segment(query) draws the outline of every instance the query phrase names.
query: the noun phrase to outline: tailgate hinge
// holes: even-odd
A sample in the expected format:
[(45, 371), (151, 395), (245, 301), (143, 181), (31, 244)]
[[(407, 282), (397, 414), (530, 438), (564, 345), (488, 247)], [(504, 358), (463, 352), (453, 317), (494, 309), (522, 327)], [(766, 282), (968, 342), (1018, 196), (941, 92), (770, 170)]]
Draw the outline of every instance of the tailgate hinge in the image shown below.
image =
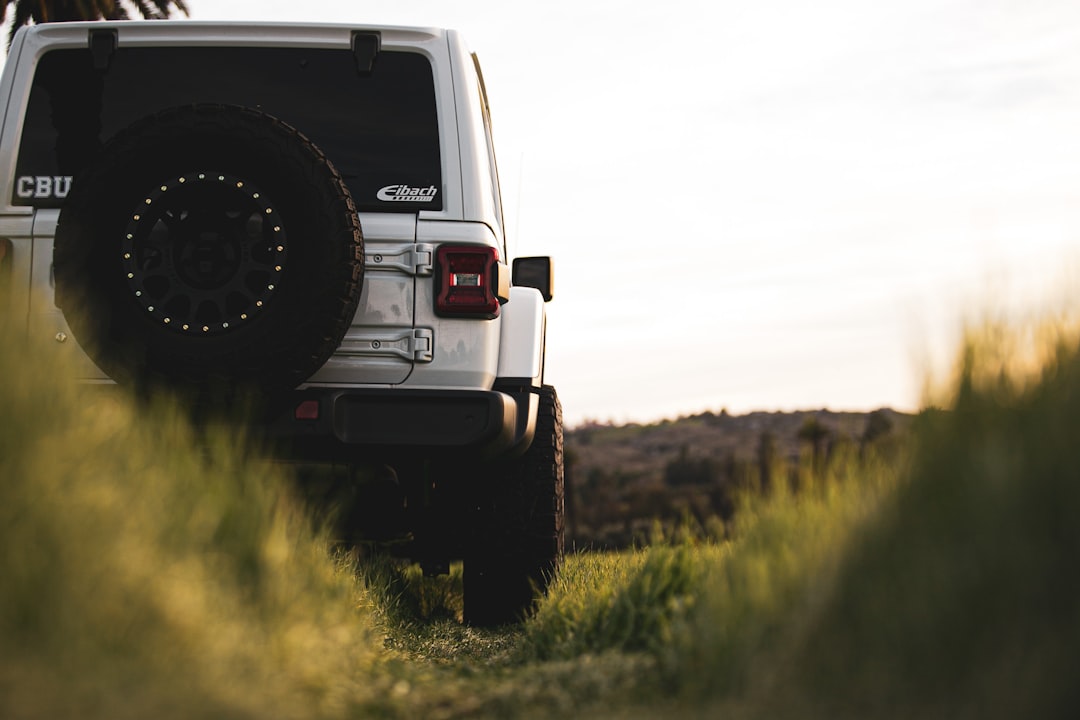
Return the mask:
[(419, 362), (431, 362), (433, 358), (433, 333), (432, 329), (426, 328), (414, 328), (412, 336), (412, 352), (414, 361)]
[(365, 270), (394, 270), (401, 271), (414, 276), (427, 276), (432, 274), (434, 250), (433, 246), (429, 244), (417, 244), (397, 252), (375, 252), (365, 255)]
[(394, 357), (413, 362), (431, 362), (433, 358), (433, 330), (429, 328), (402, 328), (404, 329), (377, 331), (363, 330), (357, 332), (349, 331), (336, 352), (340, 355), (358, 357)]

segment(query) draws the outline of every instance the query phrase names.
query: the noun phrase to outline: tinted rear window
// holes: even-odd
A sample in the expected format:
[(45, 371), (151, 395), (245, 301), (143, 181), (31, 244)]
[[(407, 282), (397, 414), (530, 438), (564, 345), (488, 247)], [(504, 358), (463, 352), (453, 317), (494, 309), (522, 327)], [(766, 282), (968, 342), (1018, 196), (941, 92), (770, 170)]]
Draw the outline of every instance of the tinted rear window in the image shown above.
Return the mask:
[[(297, 127), (319, 146), (344, 177), (361, 211), (442, 209), (441, 165), (434, 85), (430, 63), (423, 55), (405, 52), (380, 52), (371, 74), (361, 74), (350, 51), (283, 48), (120, 48), (116, 51), (106, 71), (94, 71), (90, 50), (59, 50), (48, 53), (40, 60), (31, 93), (18, 160), (12, 201), (20, 206), (60, 207), (73, 178), (116, 132), (145, 116), (170, 107), (205, 102), (257, 107)], [(398, 197), (413, 192), (413, 203), (379, 199)]]

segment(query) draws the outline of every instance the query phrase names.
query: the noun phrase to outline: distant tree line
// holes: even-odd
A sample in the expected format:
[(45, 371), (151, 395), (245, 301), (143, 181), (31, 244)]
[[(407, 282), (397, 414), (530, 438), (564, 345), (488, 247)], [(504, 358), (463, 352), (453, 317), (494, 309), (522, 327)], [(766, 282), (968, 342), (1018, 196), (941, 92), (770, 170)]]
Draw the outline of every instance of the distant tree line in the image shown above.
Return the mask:
[[(573, 438), (567, 450), (568, 530), (570, 544), (580, 549), (619, 549), (648, 541), (658, 526), (668, 533), (693, 532), (714, 535), (725, 534), (737, 511), (740, 495), (768, 493), (775, 482), (784, 482), (796, 492), (816, 475), (827, 473), (837, 462), (858, 461), (869, 453), (895, 453), (899, 440), (888, 414), (881, 410), (867, 416), (864, 432), (856, 437), (844, 436), (813, 416), (807, 417), (798, 431), (798, 454), (783, 455), (779, 438), (767, 429), (758, 434), (756, 447), (743, 458), (730, 451), (718, 457), (685, 444), (664, 465), (661, 475), (630, 470), (615, 465), (591, 468), (580, 474)], [(589, 432), (580, 435), (585, 444), (592, 442)]]

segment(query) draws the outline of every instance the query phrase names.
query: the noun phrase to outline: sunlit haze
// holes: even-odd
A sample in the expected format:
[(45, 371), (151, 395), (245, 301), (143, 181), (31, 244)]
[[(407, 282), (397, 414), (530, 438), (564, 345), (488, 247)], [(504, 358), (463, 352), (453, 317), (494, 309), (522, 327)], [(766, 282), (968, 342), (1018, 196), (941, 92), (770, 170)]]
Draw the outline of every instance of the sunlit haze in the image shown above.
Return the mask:
[(549, 306), (548, 381), (558, 387), (569, 422), (649, 420), (706, 410), (918, 408), (926, 365), (949, 355), (964, 320), (980, 309), (1021, 307), (1063, 288), (1080, 256), (1080, 2), (933, 0), (881, 3), (847, 0), (807, 3), (793, 0), (638, 3), (563, 0), (529, 3), (412, 0), (408, 3), (187, 0), (192, 20), (314, 21), (444, 26), (460, 29), (481, 59), (492, 104), (512, 255), (551, 254), (556, 262), (556, 300)]

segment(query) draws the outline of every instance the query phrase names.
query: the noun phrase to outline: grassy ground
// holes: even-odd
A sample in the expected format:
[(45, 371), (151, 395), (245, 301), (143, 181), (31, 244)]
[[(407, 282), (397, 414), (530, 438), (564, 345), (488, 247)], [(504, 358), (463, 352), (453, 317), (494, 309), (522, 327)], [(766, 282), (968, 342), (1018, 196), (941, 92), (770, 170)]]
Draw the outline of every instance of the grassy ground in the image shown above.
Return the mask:
[(886, 463), (869, 457), (838, 458), (821, 476), (806, 476), (799, 492), (744, 500), (728, 540), (711, 540), (699, 532), (659, 541), (631, 553), (572, 556), (534, 617), (523, 626), (483, 631), (461, 626), (460, 568), (433, 580), (386, 560), (357, 564), (335, 553), (289, 495), (287, 479), (223, 428), (199, 441), (167, 402), (141, 409), (120, 395), (94, 395), (59, 380), (67, 371), (49, 352), (0, 327), (0, 406), (8, 413), (0, 439), (0, 718), (234, 717), (239, 718), (685, 716), (751, 718), (794, 717), (1074, 717), (1080, 708), (1074, 677), (1080, 662), (1080, 522), (1080, 349), (1074, 329), (1060, 321), (1049, 335), (1016, 330), (972, 335), (941, 410), (920, 415), (910, 453)]

